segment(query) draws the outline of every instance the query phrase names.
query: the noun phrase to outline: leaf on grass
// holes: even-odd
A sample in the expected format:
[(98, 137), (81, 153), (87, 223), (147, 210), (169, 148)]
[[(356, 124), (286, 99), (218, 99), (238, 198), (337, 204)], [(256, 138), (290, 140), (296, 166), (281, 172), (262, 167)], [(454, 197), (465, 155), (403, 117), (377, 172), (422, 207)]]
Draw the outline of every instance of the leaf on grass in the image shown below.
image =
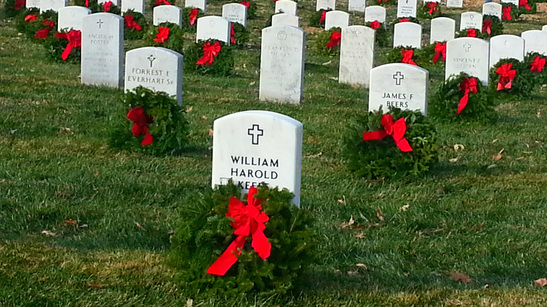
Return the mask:
[(355, 237), (360, 239), (364, 239), (366, 237), (364, 233), (361, 232), (361, 233), (356, 234)]
[(186, 307), (192, 307), (193, 305), (193, 299), (187, 299), (186, 303)]
[(214, 133), (213, 129), (209, 129), (209, 136), (213, 136), (214, 134)]
[(492, 144), (497, 142), (499, 139), (494, 139), (492, 142)]
[(534, 283), (535, 287), (540, 288), (547, 286), (547, 278), (540, 278), (542, 279), (535, 280)]
[(40, 233), (43, 234), (47, 237), (55, 237), (58, 235), (52, 232), (47, 230), (44, 230)]
[(378, 218), (380, 221), (384, 221), (384, 218), (381, 213), (377, 208), (376, 210), (376, 214)]
[(68, 219), (64, 219), (63, 222), (69, 224), (73, 225), (77, 225), (79, 223), (75, 220), (71, 219), (67, 218)]
[(525, 158), (526, 157), (522, 156), (517, 158), (514, 160), (521, 161), (519, 160), (524, 160)]
[(104, 285), (101, 283), (97, 283), (99, 284), (88, 284), (88, 287), (96, 289), (102, 288)]
[(399, 208), (399, 211), (403, 211), (403, 212), (408, 210), (410, 206), (408, 203), (407, 205), (405, 205)]
[(457, 158), (453, 158), (449, 159), (450, 164), (451, 163), (455, 163), (460, 159), (458, 156)]
[(356, 267), (366, 269), (367, 269), (369, 268), (365, 265), (361, 263), (356, 264)]
[(135, 221), (136, 226), (140, 228), (141, 230), (146, 231), (146, 230), (140, 223), (136, 222)]
[(347, 203), (343, 200), (341, 199), (336, 200), (339, 202), (337, 203), (345, 204)]
[(469, 275), (462, 273), (453, 272), (450, 274), (450, 278), (455, 281), (466, 283), (471, 283), (472, 281), (472, 280), (469, 276)]
[(322, 65), (327, 66), (325, 65), (330, 65), (332, 62), (333, 61), (330, 61), (322, 63)]
[(358, 271), (354, 270), (351, 270), (346, 273), (350, 276), (353, 276), (358, 275)]
[(257, 81), (253, 81), (249, 83), (250, 86), (254, 85), (256, 82)]
[(455, 144), (454, 146), (454, 150), (456, 151), (463, 150), (465, 149), (464, 145), (460, 144)]
[(203, 119), (206, 120), (208, 119), (208, 117), (204, 115), (200, 117)]
[(497, 155), (493, 157), (494, 162), (495, 161), (498, 161), (502, 159), (502, 153), (504, 152), (504, 148), (502, 148)]
[(344, 221), (339, 227), (343, 229), (344, 228), (346, 228), (352, 226), (355, 222), (353, 218), (353, 216), (351, 216), (349, 221), (347, 222)]
[(48, 277), (44, 276), (40, 278), (39, 281), (42, 282), (46, 280), (47, 278)]

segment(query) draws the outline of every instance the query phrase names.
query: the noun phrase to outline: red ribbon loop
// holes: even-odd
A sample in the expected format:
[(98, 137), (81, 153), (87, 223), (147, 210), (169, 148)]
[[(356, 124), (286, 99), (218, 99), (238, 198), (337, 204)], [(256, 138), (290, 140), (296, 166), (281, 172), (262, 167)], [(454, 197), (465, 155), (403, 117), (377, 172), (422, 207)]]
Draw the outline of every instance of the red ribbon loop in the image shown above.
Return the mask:
[(519, 8), (524, 7), (529, 11), (531, 11), (532, 10), (528, 2), (528, 0), (520, 0), (519, 3)]
[(462, 81), (459, 87), (459, 90), (464, 91), (464, 95), (463, 96), (460, 100), (458, 107), (458, 112), (456, 113), (460, 114), (467, 105), (468, 104), (469, 96), (469, 92), (476, 93), (478, 92), (477, 84), (478, 85), (476, 78), (473, 77), (469, 78), (465, 77)]
[(378, 29), (381, 25), (379, 21), (375, 20), (370, 23), (370, 28), (374, 29), (374, 30)]
[(64, 39), (68, 40), (68, 43), (61, 56), (61, 57), (64, 61), (67, 59), (73, 48), (80, 47), (81, 47), (81, 31), (79, 30), (71, 30), (67, 33), (57, 33), (56, 32), (55, 37), (60, 39)]
[(141, 145), (148, 145), (152, 144), (153, 140), (153, 136), (149, 133), (149, 129), (148, 124), (153, 122), (152, 118), (146, 115), (141, 105), (137, 107), (130, 109), (126, 117), (126, 118), (130, 120), (134, 123), (132, 127), (132, 133), (135, 137), (139, 137), (143, 134), (145, 134), (143, 141), (142, 140)]
[(403, 48), (401, 49), (402, 53), (402, 57), (403, 57), (401, 61), (403, 63), (405, 63), (413, 65), (417, 65), (412, 59), (414, 51), (412, 50), (413, 49), (407, 50)]
[(243, 1), (239, 3), (247, 7), (248, 8), (250, 8), (250, 2), (248, 1)]
[(492, 35), (491, 34), (492, 21), (489, 19), (485, 19), (483, 23), (483, 25), (482, 32), (486, 32), (488, 35)]
[(331, 35), (330, 37), (330, 41), (325, 46), (332, 50), (332, 48), (340, 44), (342, 35), (340, 34), (342, 33), (335, 30)]
[(399, 23), (405, 22), (409, 22), (409, 19), (407, 18), (403, 18), (399, 20)]
[(42, 24), (48, 26), (37, 31), (34, 37), (35, 38), (39, 38), (46, 39), (49, 34), (49, 33), (54, 26), (54, 22), (50, 20), (46, 19), (45, 18)]
[(124, 16), (124, 20), (125, 24), (128, 28), (138, 30), (136, 31), (141, 31), (142, 29), (142, 27), (135, 21), (134, 20), (134, 16), (130, 14), (128, 14)]
[(189, 15), (190, 21), (190, 25), (194, 25), (194, 24), (196, 21), (198, 13), (198, 9), (197, 8), (193, 8), (190, 12)]
[(546, 63), (546, 59), (537, 55), (536, 55), (532, 63), (531, 62), (530, 71), (533, 72), (538, 72), (538, 73), (542, 72), (544, 68)]
[(26, 6), (26, 0), (15, 0), (14, 6), (11, 7), (11, 9), (16, 9), (14, 10), (20, 11), (21, 9), (22, 8)]
[(196, 63), (196, 65), (204, 65), (208, 66), (212, 64), (214, 60), (215, 57), (220, 53), (221, 49), (221, 44), (217, 41), (213, 44), (206, 42), (203, 46), (203, 54), (204, 54)]
[(163, 5), (171, 5), (171, 3), (169, 1), (165, 0), (157, 0), (156, 2), (155, 0), (154, 6)]
[(467, 29), (467, 33), (466, 36), (469, 37), (477, 37), (477, 34), (476, 29), (472, 28), (468, 28), (470, 29)]
[(381, 124), (384, 128), (384, 130), (380, 130), (369, 132), (363, 132), (363, 141), (376, 140), (381, 140), (387, 136), (387, 135), (391, 135), (396, 145), (401, 151), (406, 152), (410, 152), (413, 150), (404, 135), (407, 128), (405, 119), (403, 117), (394, 122), (391, 114), (384, 114), (381, 120)]
[(229, 204), (229, 209), (226, 216), (232, 219), (231, 225), (234, 229), (234, 234), (238, 236), (211, 266), (207, 269), (207, 273), (215, 275), (222, 276), (237, 262), (238, 257), (241, 253), (240, 249), (243, 249), (247, 237), (252, 237), (252, 241), (251, 245), (253, 248), (263, 260), (267, 259), (270, 255), (271, 251), (271, 244), (263, 232), (266, 228), (265, 224), (269, 219), (268, 215), (263, 211), (259, 200), (254, 198), (258, 190), (254, 187), (250, 187), (247, 199), (247, 206), (235, 197), (231, 197)]
[(89, 7), (89, 0), (85, 0), (85, 6), (88, 7)]
[(234, 25), (235, 24), (231, 23), (231, 31), (230, 40), (231, 44), (236, 44), (235, 34)]
[(511, 6), (505, 6), (507, 7), (502, 7), (502, 20), (507, 20), (511, 21), (512, 19), (511, 14), (511, 10), (512, 10)]
[(321, 16), (320, 18), (320, 22), (321, 24), (324, 23), (324, 22), (326, 18), (326, 11), (323, 11)]
[(27, 15), (24, 19), (24, 21), (30, 22), (36, 20), (37, 20), (38, 16), (38, 14), (31, 14)]
[(112, 5), (113, 5), (112, 1), (106, 1), (108, 2), (104, 2), (103, 5), (103, 11), (105, 12), (109, 12)]
[(428, 2), (427, 4), (428, 10), (429, 8), (428, 12), (430, 15), (434, 12), (437, 12), (438, 10), (437, 6), (438, 4), (437, 2), (431, 1), (433, 2)]
[(497, 86), (497, 91), (508, 89), (511, 89), (513, 80), (516, 76), (517, 72), (516, 70), (512, 68), (513, 63), (508, 63), (501, 65), (496, 71), (497, 74), (500, 75), (499, 80)]
[(156, 38), (152, 39), (156, 42), (160, 43), (164, 43), (169, 38), (169, 34), (170, 30), (169, 27), (159, 27), (158, 30), (158, 34), (157, 32)]
[(442, 43), (441, 42), (437, 42), (435, 46), (435, 50), (436, 54), (434, 56), (432, 60), (434, 64), (438, 61), (439, 58), (442, 54), (442, 61), (445, 62), (446, 60), (446, 42)]

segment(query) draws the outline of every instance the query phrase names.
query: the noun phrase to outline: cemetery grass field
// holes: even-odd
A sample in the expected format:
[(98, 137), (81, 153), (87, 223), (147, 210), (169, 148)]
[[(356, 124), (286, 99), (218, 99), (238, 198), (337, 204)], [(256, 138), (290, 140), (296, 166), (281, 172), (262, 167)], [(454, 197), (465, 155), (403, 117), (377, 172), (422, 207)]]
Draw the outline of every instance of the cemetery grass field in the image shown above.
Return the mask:
[[(14, 18), (0, 19), (0, 234), (0, 306), (90, 305), (225, 306), (253, 305), (260, 306), (423, 306), (546, 306), (547, 288), (534, 288), (534, 280), (547, 277), (547, 90), (544, 86), (530, 98), (505, 101), (496, 106), (500, 119), (494, 124), (435, 122), (440, 150), (439, 162), (428, 175), (417, 178), (369, 181), (357, 178), (347, 169), (340, 154), (347, 127), (356, 115), (366, 113), (368, 90), (338, 84), (338, 59), (314, 55), (313, 48), (318, 29), (306, 27), (315, 5), (313, 1), (299, 1), (299, 12), (307, 37), (304, 103), (298, 106), (258, 102), (260, 32), (273, 11), (273, 3), (259, 1), (258, 18), (249, 21), (251, 40), (246, 48), (235, 51), (235, 74), (230, 77), (212, 77), (184, 74), (183, 101), (190, 127), (190, 142), (181, 154), (158, 157), (108, 148), (108, 135), (124, 109), (120, 99), (123, 91), (80, 85), (80, 65), (47, 62), (43, 47), (17, 34)], [(315, 217), (314, 229), (319, 240), (317, 260), (294, 291), (284, 296), (263, 297), (251, 295), (236, 301), (217, 297), (187, 301), (175, 268), (170, 265), (170, 234), (184, 217), (179, 212), (197, 195), (209, 193), (211, 177), (212, 122), (218, 117), (249, 109), (271, 110), (293, 117), (304, 124), (301, 205)], [(538, 13), (505, 26), (505, 33), (515, 34), (547, 24), (547, 13)], [(444, 79), (443, 68), (430, 71), (431, 91)], [(220, 15), (221, 1), (209, 1), (207, 15)], [(383, 64), (387, 48), (377, 48), (375, 64)], [(442, 8), (453, 19), (464, 10)], [(138, 41), (126, 43), (126, 50), (142, 46)], [(353, 15), (352, 24), (362, 24), (360, 15)], [(388, 10), (388, 21), (396, 16), (393, 6)], [(425, 22), (424, 33), (429, 33), (429, 22)], [(347, 7), (347, 2), (339, 1), (339, 7)]]

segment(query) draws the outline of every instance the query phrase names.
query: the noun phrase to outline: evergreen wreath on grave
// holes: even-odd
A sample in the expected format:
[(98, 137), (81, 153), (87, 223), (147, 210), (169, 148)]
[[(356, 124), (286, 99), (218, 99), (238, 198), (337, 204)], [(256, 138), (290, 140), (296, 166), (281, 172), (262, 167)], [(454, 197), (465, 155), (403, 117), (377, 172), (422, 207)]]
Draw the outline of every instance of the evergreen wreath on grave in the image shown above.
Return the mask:
[(531, 74), (529, 67), (526, 63), (513, 59), (501, 59), (498, 63), (491, 68), (489, 74), (489, 89), (493, 96), (507, 98), (508, 94), (523, 97), (530, 96), (534, 89), (534, 79)]
[(80, 63), (81, 59), (81, 30), (72, 30), (72, 29), (68, 31), (63, 29), (52, 36), (48, 36), (43, 45), (47, 52), (49, 59), (55, 62), (62, 63)]
[(148, 46), (161, 47), (167, 48), (177, 52), (182, 53), (184, 40), (183, 38), (184, 32), (179, 26), (173, 23), (168, 22), (164, 22), (156, 26), (150, 27), (146, 34), (145, 34), (143, 38), (145, 42)]
[(343, 155), (347, 163), (348, 168), (359, 177), (363, 177), (367, 179), (398, 178), (398, 177), (422, 175), (438, 160), (438, 147), (436, 143), (435, 129), (428, 119), (418, 111), (403, 110), (396, 108), (390, 108), (389, 113), (384, 114), (381, 109), (358, 117), (351, 125), (344, 141)]
[(317, 54), (325, 56), (338, 56), (340, 52), (341, 34), (341, 28), (335, 27), (328, 30), (322, 31), (317, 34), (317, 38), (315, 42), (315, 49)]
[(397, 4), (397, 0), (374, 0), (375, 4), (373, 5), (386, 6), (393, 6)]
[[(297, 208), (291, 201), (294, 195), (286, 189), (270, 188), (263, 183), (256, 188), (251, 188), (244, 201), (240, 201), (241, 189), (230, 180), (227, 185), (220, 186), (210, 193), (198, 197), (183, 208), (181, 221), (172, 239), (172, 254), (171, 261), (173, 265), (181, 270), (179, 277), (183, 284), (184, 293), (192, 297), (216, 295), (226, 297), (240, 297), (250, 293), (257, 293), (263, 295), (282, 295), (295, 286), (302, 272), (315, 261), (316, 238), (311, 228), (312, 221), (311, 216), (306, 210)], [(256, 212), (256, 216), (249, 216), (247, 212)], [(229, 263), (221, 263), (224, 259)]]
[(239, 3), (245, 5), (247, 8), (247, 18), (250, 19), (254, 19), (256, 16), (256, 1), (252, 0), (243, 0)]
[(198, 19), (204, 16), (204, 14), (200, 9), (196, 8), (195, 8), (186, 7), (182, 9), (182, 28), (185, 32), (192, 33), (196, 33), (197, 27), (197, 19)]
[(164, 5), (176, 5), (177, 0), (150, 0), (150, 6), (152, 9), (157, 6)]
[(519, 16), (519, 9), (514, 4), (510, 3), (501, 3), (502, 5), (502, 16), (501, 20), (504, 22), (512, 22), (517, 20)]
[(184, 53), (184, 72), (205, 74), (217, 76), (227, 76), (233, 74), (234, 64), (234, 59), (232, 47), (220, 41), (211, 39), (204, 41), (201, 40), (185, 48)]
[(450, 121), (462, 120), (483, 122), (487, 123), (495, 122), (498, 116), (494, 108), (494, 101), (488, 90), (477, 78), (461, 73), (460, 75), (451, 77), (437, 88), (430, 97), (428, 113), (430, 116)]
[(518, 9), (520, 14), (533, 14), (537, 12), (537, 8), (536, 1), (534, 0), (519, 0), (519, 9)]
[(536, 52), (532, 52), (527, 54), (524, 59), (525, 66), (530, 73), (531, 78), (533, 78), (532, 83), (540, 86), (546, 84), (547, 84), (547, 72), (546, 61), (547, 57), (544, 55)]
[(25, 11), (26, 7), (26, 0), (5, 0), (2, 8), (3, 14), (7, 17), (13, 17), (19, 14), (20, 13)]
[(418, 13), (418, 17), (422, 18), (431, 19), (437, 17), (438, 17), (442, 14), (441, 9), (441, 2), (431, 1), (429, 2), (423, 2), (423, 4), (419, 12)]
[(112, 132), (110, 137), (109, 144), (111, 147), (126, 150), (140, 151), (153, 154), (167, 154), (179, 151), (187, 144), (188, 124), (184, 117), (185, 112), (178, 104), (176, 99), (163, 92), (155, 92), (149, 89), (139, 86), (133, 90), (126, 92), (123, 96), (123, 102), (124, 108), (119, 116), (119, 120)]
[(79, 0), (74, 0), (77, 2), (85, 2), (80, 6), (84, 6), (90, 9), (93, 13), (102, 12), (106, 12), (118, 15), (121, 15), (121, 8), (113, 3), (112, 1), (106, 1), (102, 3), (98, 3), (98, 1), (96, 0), (83, 1)]
[(481, 34), (481, 32), (479, 29), (473, 28), (468, 28), (458, 31), (456, 31), (455, 36), (456, 38), (465, 37), (472, 37), (479, 38)]
[(499, 18), (493, 15), (483, 15), (483, 19), (482, 32), (477, 36), (484, 39), (489, 39), (489, 38), (494, 36), (503, 34), (504, 27), (502, 22), (501, 22)]
[(421, 59), (420, 63), (423, 64), (419, 66), (423, 67), (427, 65), (439, 65), (444, 66), (446, 59), (446, 49), (447, 41), (441, 42), (436, 42), (426, 45), (419, 50), (419, 56)]
[(408, 22), (416, 23), (419, 24), (419, 19), (412, 17), (408, 16), (406, 17), (396, 18), (391, 24), (392, 28), (395, 24), (399, 23)]
[(19, 32), (23, 33), (26, 37), (30, 38), (34, 42), (43, 43), (48, 36), (52, 36), (55, 31), (56, 26), (58, 17), (57, 18), (57, 13), (52, 10), (49, 10), (40, 14), (38, 8), (32, 8), (32, 9), (23, 11), (23, 13), (17, 16), (16, 27)]
[(324, 28), (325, 24), (326, 14), (329, 11), (333, 11), (330, 9), (321, 9), (318, 11), (313, 12), (310, 19), (309, 26), (313, 27)]
[(127, 10), (124, 14), (124, 39), (131, 40), (142, 39), (146, 32), (148, 28), (148, 24), (146, 19), (144, 15), (140, 13), (133, 10)]
[(392, 41), (389, 33), (386, 29), (384, 24), (379, 22), (380, 21), (375, 20), (375, 21), (365, 23), (365, 25), (375, 30), (375, 40), (379, 47), (387, 47), (391, 45)]
[(248, 42), (249, 38), (249, 30), (248, 30), (242, 25), (238, 23), (232, 22), (231, 23), (231, 33), (230, 37), (231, 41), (230, 40), (231, 45), (240, 49)]
[(404, 63), (418, 66), (422, 67), (428, 60), (427, 54), (424, 54), (422, 50), (413, 47), (407, 46), (400, 46), (390, 49), (386, 56), (386, 60), (390, 63)]
[(74, 0), (74, 5), (88, 8), (89, 9), (94, 13), (98, 12), (102, 12), (102, 6), (101, 8), (98, 4), (98, 0)]

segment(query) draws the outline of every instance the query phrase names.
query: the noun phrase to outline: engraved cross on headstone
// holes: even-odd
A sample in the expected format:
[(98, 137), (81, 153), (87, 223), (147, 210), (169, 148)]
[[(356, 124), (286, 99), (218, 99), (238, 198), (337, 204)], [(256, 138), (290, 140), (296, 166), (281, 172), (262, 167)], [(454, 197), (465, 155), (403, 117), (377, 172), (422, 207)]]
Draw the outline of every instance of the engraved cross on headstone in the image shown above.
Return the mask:
[(260, 129), (258, 124), (254, 124), (251, 126), (253, 127), (248, 129), (248, 135), (252, 136), (252, 145), (259, 145), (259, 137), (264, 135), (264, 133), (263, 129)]
[(99, 29), (101, 29), (103, 23), (104, 23), (100, 18), (97, 22)]
[(471, 44), (467, 43), (463, 45), (463, 46), (465, 52), (469, 52), (471, 47)]
[(404, 75), (399, 71), (397, 71), (396, 74), (393, 75), (393, 79), (395, 79), (396, 85), (401, 85), (401, 80), (404, 79)]
[(153, 62), (156, 58), (152, 55), (151, 55), (148, 57), (147, 58), (150, 62), (150, 67), (152, 67)]

